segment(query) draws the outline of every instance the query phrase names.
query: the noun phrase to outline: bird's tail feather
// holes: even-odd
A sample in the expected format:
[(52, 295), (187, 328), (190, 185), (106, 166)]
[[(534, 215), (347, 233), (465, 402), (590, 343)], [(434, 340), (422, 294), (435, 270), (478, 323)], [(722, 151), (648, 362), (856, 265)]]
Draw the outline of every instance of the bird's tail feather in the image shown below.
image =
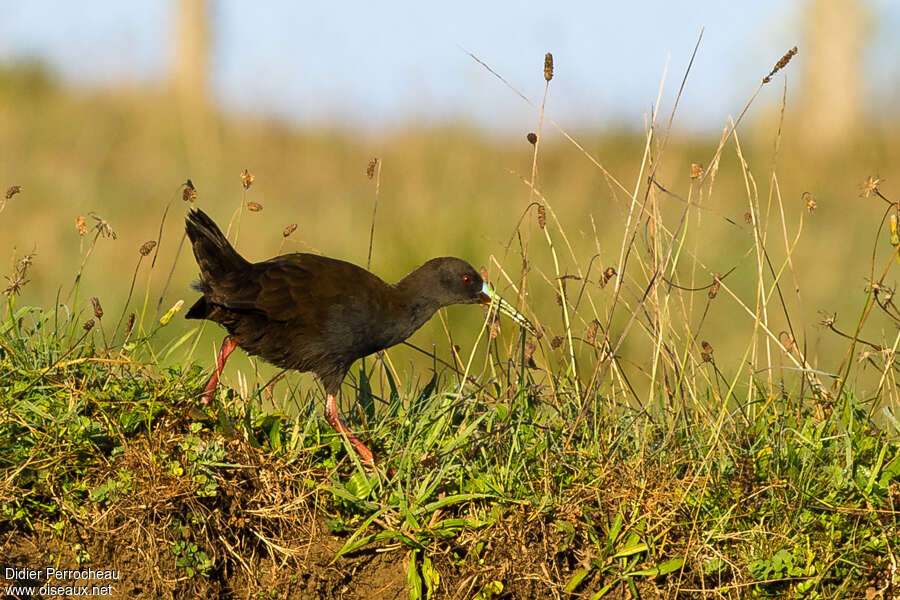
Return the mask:
[(198, 209), (192, 209), (186, 217), (186, 232), (191, 241), (194, 255), (201, 271), (201, 278), (199, 285), (202, 291), (208, 290), (209, 283), (236, 271), (240, 272), (251, 264), (239, 255), (212, 219), (202, 211)]

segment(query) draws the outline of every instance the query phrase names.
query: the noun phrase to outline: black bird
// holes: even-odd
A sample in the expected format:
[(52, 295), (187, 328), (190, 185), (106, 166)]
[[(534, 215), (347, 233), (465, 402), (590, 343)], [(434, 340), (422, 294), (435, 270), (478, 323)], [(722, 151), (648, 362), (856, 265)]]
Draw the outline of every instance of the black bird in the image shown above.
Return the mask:
[(293, 253), (253, 264), (239, 255), (209, 216), (194, 208), (186, 217), (186, 228), (200, 272), (200, 279), (192, 286), (203, 294), (185, 315), (189, 319), (207, 319), (223, 325), (228, 332), (218, 355), (216, 366), (200, 402), (209, 405), (228, 356), (236, 346), (279, 367), (312, 372), (322, 381), (326, 394), (325, 417), (334, 429), (343, 432), (364, 461), (374, 465), (373, 453), (349, 429), (339, 415), (336, 399), (342, 380), (354, 361), (405, 340), (443, 306), (471, 303), (491, 304), (535, 335), (534, 326), (494, 292), (471, 265), (459, 258), (445, 257), (430, 260), (395, 284), (389, 284), (364, 269), (347, 262), (313, 254)]

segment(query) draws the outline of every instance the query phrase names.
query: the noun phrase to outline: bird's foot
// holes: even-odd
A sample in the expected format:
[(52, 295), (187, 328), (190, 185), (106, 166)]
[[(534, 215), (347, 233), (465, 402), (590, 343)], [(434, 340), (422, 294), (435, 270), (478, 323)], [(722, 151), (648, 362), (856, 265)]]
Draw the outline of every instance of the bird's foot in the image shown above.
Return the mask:
[(374, 455), (371, 450), (356, 436), (352, 432), (340, 416), (338, 411), (336, 399), (333, 394), (327, 394), (325, 412), (326, 419), (335, 430), (344, 434), (351, 445), (357, 453), (364, 465), (374, 469), (375, 463)]

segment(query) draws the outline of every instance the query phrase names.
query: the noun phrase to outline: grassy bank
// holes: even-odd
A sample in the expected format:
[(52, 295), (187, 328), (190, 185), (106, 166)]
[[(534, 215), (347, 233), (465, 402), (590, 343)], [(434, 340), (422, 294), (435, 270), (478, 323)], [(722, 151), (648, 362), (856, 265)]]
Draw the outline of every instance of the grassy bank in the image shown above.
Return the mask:
[(0, 431), (0, 505), (6, 565), (119, 568), (125, 577), (113, 585), (118, 597), (462, 597), (632, 597), (662, 593), (666, 596), (852, 598), (881, 590), (889, 598), (898, 533), (900, 450), (897, 421), (878, 422), (874, 405), (857, 399), (849, 389), (841, 397), (755, 392), (749, 404), (679, 406), (660, 396), (641, 410), (616, 404), (596, 387), (579, 400), (570, 385), (558, 380), (552, 392), (512, 358), (495, 377), (460, 386), (457, 376), (440, 367), (429, 384), (411, 389), (393, 380), (388, 395), (376, 399), (361, 374), (355, 422), (382, 458), (377, 472), (363, 470), (319, 415), (320, 395), (292, 382), (281, 383), (297, 414), (259, 410), (268, 388), (253, 385), (244, 399), (232, 389), (220, 393), (221, 408), (202, 414), (195, 404), (205, 382), (201, 369), (160, 368), (154, 361), (153, 335), (103, 341), (99, 322), (89, 331), (57, 312), (23, 307), (0, 326), (3, 401)]

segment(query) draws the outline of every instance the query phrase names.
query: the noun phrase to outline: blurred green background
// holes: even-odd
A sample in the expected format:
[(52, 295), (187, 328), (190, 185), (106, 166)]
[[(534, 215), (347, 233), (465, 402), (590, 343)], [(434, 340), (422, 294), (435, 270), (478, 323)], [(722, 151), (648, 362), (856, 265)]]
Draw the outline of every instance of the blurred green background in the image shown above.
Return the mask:
[[(564, 348), (551, 349), (547, 341), (563, 333), (561, 310), (555, 301), (553, 261), (534, 212), (527, 212), (533, 149), (524, 134), (538, 129), (537, 117), (497, 129), (467, 118), (390, 122), (374, 128), (294, 121), (274, 112), (226, 109), (206, 91), (209, 44), (202, 32), (210, 27), (205, 3), (186, 2), (169, 6), (187, 22), (178, 28), (188, 40), (175, 46), (171, 73), (149, 82), (81, 85), (38, 58), (10, 58), (0, 69), (0, 173), (4, 186), (22, 185), (23, 191), (9, 199), (0, 215), (1, 274), (11, 276), (23, 254), (36, 254), (16, 306), (69, 303), (75, 277), (94, 233), (81, 237), (74, 222), (80, 215), (93, 228), (92, 213), (108, 221), (117, 239), (99, 239), (85, 266), (76, 310), (90, 317), (90, 296), (98, 296), (106, 312), (104, 326), (111, 328), (122, 312), (143, 243), (156, 238), (167, 209), (156, 266), (142, 261), (130, 310), (139, 310), (147, 289), (156, 318), (181, 298), (189, 305), (197, 296), (188, 286), (198, 273), (188, 246), (180, 248), (185, 210), (181, 184), (190, 177), (198, 191), (196, 203), (224, 227), (240, 211), (231, 238), (251, 261), (290, 251), (316, 252), (365, 265), (376, 184), (365, 175), (371, 157), (382, 164), (371, 270), (392, 282), (432, 256), (457, 255), (487, 270), (504, 296), (514, 300), (516, 293), (499, 275), (498, 261), (516, 281), (522, 269), (521, 241), (529, 250), (527, 313), (548, 331), (537, 356), (550, 367), (565, 360)], [(735, 270), (726, 281), (753, 308), (756, 276), (752, 230), (745, 222), (749, 188), (766, 211), (767, 249), (777, 269), (786, 257), (776, 191), (782, 198), (788, 238), (793, 240), (802, 217), (803, 231), (792, 257), (800, 300), (789, 272), (783, 281), (791, 318), (813, 365), (832, 372), (842, 359), (847, 343), (818, 325), (822, 311), (838, 314), (838, 326), (851, 333), (864, 302), (874, 246), (876, 271), (883, 269), (893, 249), (886, 232), (875, 238), (886, 204), (863, 194), (867, 177), (880, 176), (882, 194), (896, 200), (900, 152), (895, 95), (887, 106), (853, 90), (862, 84), (896, 89), (896, 81), (871, 81), (865, 68), (866, 22), (837, 21), (852, 39), (830, 33), (828, 12), (841, 2), (809, 2), (806, 15), (827, 15), (797, 35), (804, 63), (792, 63), (763, 88), (736, 131), (751, 178), (744, 175), (733, 138), (723, 147), (715, 180), (704, 183), (700, 209), (690, 210), (685, 246), (702, 266), (691, 284), (691, 257), (684, 256), (678, 275), (680, 285), (707, 286), (711, 274)], [(563, 274), (589, 273), (585, 298), (573, 319), (573, 334), (582, 338), (592, 318), (605, 322), (612, 288), (597, 285), (601, 270), (617, 264), (631, 199), (553, 125), (556, 84), (567, 77), (565, 63), (559, 64), (550, 91), (538, 158), (538, 185), (560, 222), (549, 219)], [(643, 197), (648, 169), (656, 167), (653, 197), (668, 228), (677, 227), (687, 197), (697, 200), (698, 189), (690, 177), (692, 162), (709, 168), (727, 121), (708, 122), (694, 113), (689, 119), (703, 126), (665, 128), (682, 73), (672, 66), (663, 87), (664, 104), (649, 146), (651, 164), (640, 170), (647, 140), (646, 122), (562, 125), (621, 185)], [(722, 370), (738, 368), (753, 322), (721, 293), (698, 336), (714, 345)], [(444, 314), (465, 359), (483, 317), (474, 307), (451, 307)], [(755, 87), (789, 46), (766, 51), (766, 60), (728, 78), (747, 92), (729, 111), (736, 118)], [(449, 340), (436, 317), (410, 340), (450, 362)], [(194, 356), (186, 346), (169, 360), (195, 359), (208, 367), (223, 331), (210, 323)], [(618, 352), (638, 372), (645, 368), (652, 349), (637, 328)], [(624, 274), (623, 301), (633, 309), (648, 279), (635, 259)], [(431, 360), (400, 348), (391, 358), (402, 371), (427, 378)], [(527, 67), (531, 100), (540, 102), (543, 53), (519, 57)], [(885, 319), (871, 319), (863, 334), (874, 342), (891, 344), (897, 328)], [(523, 101), (455, 47), (455, 53), (501, 92), (512, 111)], [(159, 344), (179, 337), (196, 323), (177, 318), (160, 333)], [(583, 378), (589, 378), (595, 350), (575, 340)], [(695, 293), (689, 319), (698, 323), (707, 298), (705, 291)], [(620, 309), (611, 327), (614, 341), (631, 311)], [(639, 227), (635, 249), (646, 257), (647, 226)], [(251, 189), (243, 191), (239, 177), (244, 168), (256, 177)], [(785, 329), (784, 319), (770, 306), (773, 331)], [(779, 110), (783, 93), (788, 98), (779, 132)], [(581, 283), (570, 279), (566, 291), (577, 295)], [(807, 192), (816, 200), (816, 212), (807, 212)], [(248, 200), (263, 205), (259, 213), (246, 210)], [(281, 232), (292, 222), (299, 227), (286, 239)], [(649, 120), (653, 96), (641, 106)], [(503, 336), (509, 341), (515, 333), (507, 323)], [(479, 97), (468, 95), (476, 113)]]

